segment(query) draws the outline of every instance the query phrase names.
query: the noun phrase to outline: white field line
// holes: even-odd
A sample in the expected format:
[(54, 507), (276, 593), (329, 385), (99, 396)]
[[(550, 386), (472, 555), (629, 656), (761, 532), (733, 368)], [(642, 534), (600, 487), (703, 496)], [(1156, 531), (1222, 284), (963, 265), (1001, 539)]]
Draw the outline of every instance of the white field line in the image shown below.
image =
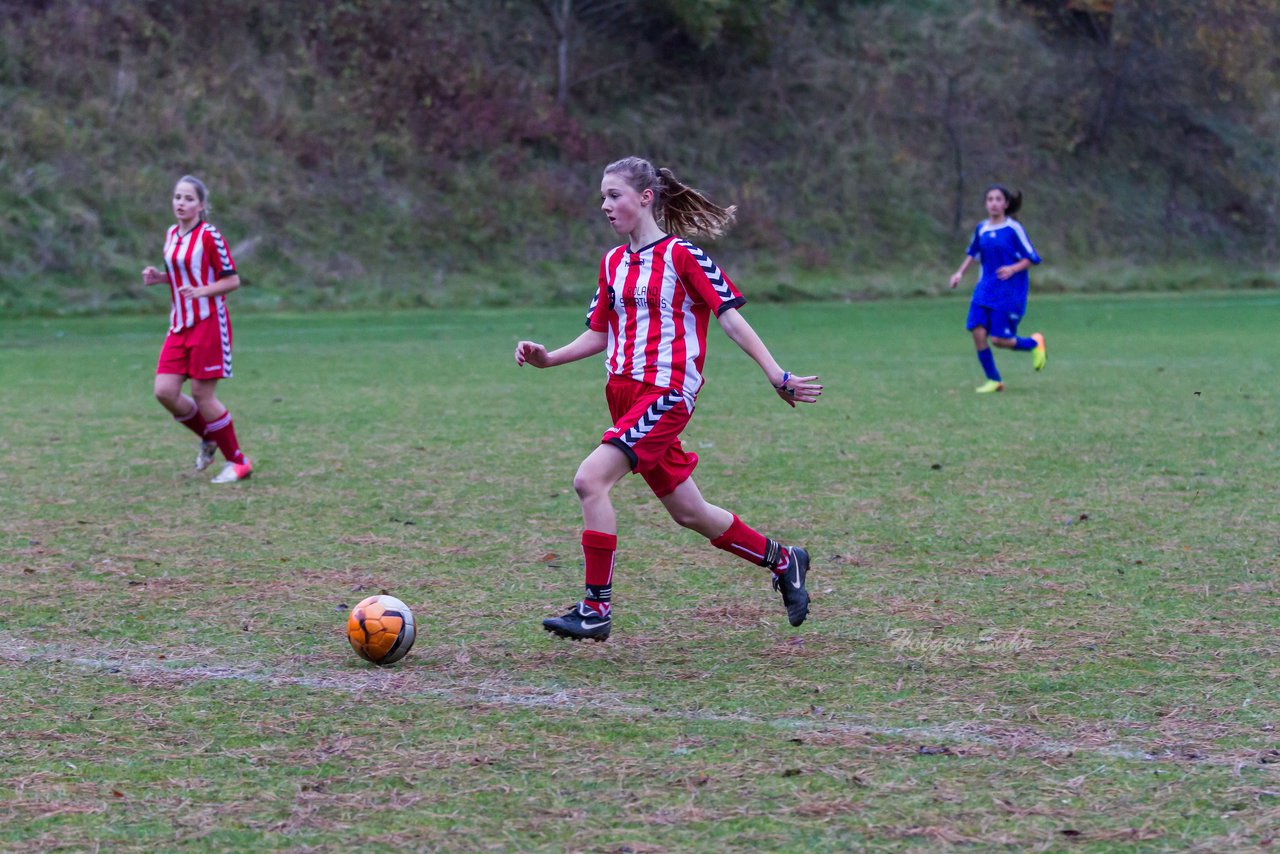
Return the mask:
[(562, 711), (589, 710), (626, 717), (736, 723), (800, 733), (829, 733), (896, 738), (926, 744), (980, 745), (1043, 756), (1089, 754), (1124, 760), (1186, 762), (1240, 766), (1239, 757), (1214, 757), (1198, 751), (1194, 760), (1170, 750), (1148, 751), (1116, 743), (1100, 744), (1071, 743), (1024, 733), (1002, 738), (984, 734), (993, 727), (978, 721), (956, 721), (934, 726), (892, 727), (859, 722), (852, 716), (828, 715), (820, 719), (770, 718), (748, 714), (662, 708), (629, 703), (594, 689), (545, 690), (532, 686), (515, 691), (508, 682), (450, 678), (447, 684), (421, 685), (420, 672), (405, 680), (406, 672), (389, 668), (327, 676), (306, 676), (244, 666), (206, 665), (115, 655), (84, 655), (78, 650), (28, 644), (11, 639), (0, 645), (0, 664), (48, 667), (52, 664), (84, 670), (93, 675), (117, 675), (180, 682), (198, 681), (237, 681), (261, 685), (299, 687), (313, 690), (364, 693), (373, 687), (412, 682), (395, 686), (401, 693), (436, 698), (453, 703), (552, 709)]

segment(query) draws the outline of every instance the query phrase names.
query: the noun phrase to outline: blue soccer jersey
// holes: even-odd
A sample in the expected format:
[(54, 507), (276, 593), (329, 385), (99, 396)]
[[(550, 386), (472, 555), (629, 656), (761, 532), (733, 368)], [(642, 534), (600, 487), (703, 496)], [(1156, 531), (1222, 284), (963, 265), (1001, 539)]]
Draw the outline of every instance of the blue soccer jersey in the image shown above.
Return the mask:
[(1033, 265), (1042, 263), (1020, 223), (1007, 217), (1005, 221), (995, 226), (985, 220), (976, 227), (967, 255), (980, 261), (981, 273), (972, 298), (972, 303), (1001, 312), (1019, 316), (1025, 314), (1029, 285), (1029, 273), (1025, 270), (1005, 280), (998, 279), (996, 272), (999, 268), (1017, 263), (1023, 259), (1029, 259)]

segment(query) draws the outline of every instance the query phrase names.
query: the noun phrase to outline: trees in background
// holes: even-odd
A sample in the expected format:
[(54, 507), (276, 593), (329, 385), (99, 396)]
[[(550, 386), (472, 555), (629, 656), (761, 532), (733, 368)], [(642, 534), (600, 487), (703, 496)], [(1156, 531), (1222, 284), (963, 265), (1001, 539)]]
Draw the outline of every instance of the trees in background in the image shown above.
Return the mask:
[(104, 270), (132, 273), (158, 219), (154, 193), (183, 170), (210, 173), (236, 232), (256, 236), (259, 269), (321, 281), (397, 275), (395, 268), (431, 266), (437, 279), (518, 258), (565, 263), (596, 238), (594, 194), (600, 164), (628, 152), (649, 155), (742, 208), (741, 222), (723, 251), (821, 269), (893, 256), (908, 265), (953, 247), (956, 234), (982, 213), (977, 199), (985, 182), (999, 179), (1028, 189), (1027, 217), (1054, 225), (1036, 232), (1056, 257), (1163, 258), (1188, 252), (1276, 258), (1280, 219), (1278, 9), (1276, 0), (1213, 0), (1173, 4), (1150, 0), (854, 0), (324, 0), (298, 5), (226, 0), (214, 7), (160, 2), (79, 3), (68, 0), (0, 0), (0, 210), (0, 279), (86, 278)]
[(1280, 36), (1280, 5), (1272, 0), (1208, 0), (1196, 3), (1169, 3), (1158, 0), (1022, 0), (1010, 6), (1029, 11), (1057, 57), (1059, 87), (1054, 102), (1065, 118), (1062, 153), (1092, 164), (1126, 160), (1161, 209), (1156, 221), (1167, 236), (1166, 249), (1175, 252), (1189, 229), (1191, 236), (1223, 244), (1245, 235), (1261, 240), (1272, 258), (1275, 254), (1280, 126), (1276, 92), (1280, 90), (1280, 66), (1271, 47)]

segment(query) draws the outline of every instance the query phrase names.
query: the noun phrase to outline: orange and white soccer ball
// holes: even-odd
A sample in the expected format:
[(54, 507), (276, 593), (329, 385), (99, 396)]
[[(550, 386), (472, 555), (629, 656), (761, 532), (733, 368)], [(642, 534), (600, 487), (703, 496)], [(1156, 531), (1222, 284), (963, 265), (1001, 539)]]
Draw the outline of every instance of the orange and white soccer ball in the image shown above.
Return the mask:
[(400, 660), (408, 653), (415, 640), (415, 627), (413, 614), (407, 605), (396, 597), (385, 594), (369, 596), (357, 604), (351, 611), (347, 625), (347, 637), (352, 647), (360, 657), (375, 664), (386, 665)]

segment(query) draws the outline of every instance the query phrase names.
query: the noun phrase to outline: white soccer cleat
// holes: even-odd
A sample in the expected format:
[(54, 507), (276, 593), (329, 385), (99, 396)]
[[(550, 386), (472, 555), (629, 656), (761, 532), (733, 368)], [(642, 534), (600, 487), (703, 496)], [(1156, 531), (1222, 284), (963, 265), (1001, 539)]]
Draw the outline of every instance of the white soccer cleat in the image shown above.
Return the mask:
[(224, 467), (220, 473), (210, 480), (213, 483), (228, 483), (248, 479), (251, 475), (253, 470), (251, 462), (246, 459), (246, 462), (242, 464), (228, 462)]
[(205, 470), (213, 463), (218, 447), (217, 443), (212, 440), (202, 440), (199, 446), (198, 454), (195, 461), (195, 470), (199, 472)]

